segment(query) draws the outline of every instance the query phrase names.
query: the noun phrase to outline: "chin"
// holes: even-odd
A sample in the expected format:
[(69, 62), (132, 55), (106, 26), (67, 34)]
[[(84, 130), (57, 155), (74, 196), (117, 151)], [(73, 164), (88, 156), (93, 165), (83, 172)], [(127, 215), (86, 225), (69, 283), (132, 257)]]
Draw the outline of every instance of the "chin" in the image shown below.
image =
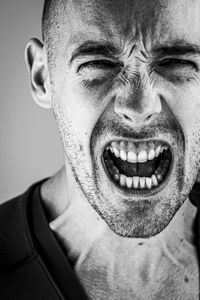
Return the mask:
[(179, 151), (179, 155), (175, 155), (176, 152), (167, 140), (145, 140), (141, 141), (113, 140), (105, 145), (99, 160), (96, 160), (96, 169), (98, 173), (95, 180), (97, 191), (97, 196), (90, 201), (93, 207), (116, 235), (131, 238), (149, 238), (158, 234), (166, 228), (187, 197), (187, 194), (184, 182), (184, 168), (183, 151)]

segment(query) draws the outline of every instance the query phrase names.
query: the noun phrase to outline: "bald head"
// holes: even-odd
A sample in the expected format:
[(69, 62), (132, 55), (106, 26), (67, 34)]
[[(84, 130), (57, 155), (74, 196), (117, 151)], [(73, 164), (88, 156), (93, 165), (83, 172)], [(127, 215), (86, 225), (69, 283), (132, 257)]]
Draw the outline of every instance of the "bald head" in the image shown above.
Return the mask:
[(54, 35), (56, 32), (56, 28), (59, 27), (58, 21), (64, 6), (64, 2), (66, 6), (66, 4), (67, 0), (45, 0), (43, 9), (42, 20), (42, 34), (43, 40), (45, 43), (49, 41), (50, 37), (50, 33)]
[[(42, 33), (44, 42), (48, 44), (52, 42), (60, 41), (58, 37), (62, 39), (80, 33), (80, 37), (85, 36), (86, 32), (94, 32), (100, 28), (100, 36), (109, 35), (110, 38), (117, 35), (122, 36), (128, 35), (133, 37), (135, 34), (134, 29), (140, 29), (147, 36), (151, 35), (151, 38), (155, 38), (155, 34), (161, 40), (165, 35), (169, 33), (169, 36), (174, 33), (174, 26), (178, 24), (181, 35), (185, 36), (183, 19), (188, 23), (188, 31), (192, 32), (195, 27), (199, 27), (199, 1), (188, 1), (156, 0), (151, 1), (143, 0), (126, 1), (120, 0), (115, 1), (111, 0), (104, 1), (96, 0), (54, 0), (45, 0), (42, 21)], [(94, 33), (96, 37), (97, 32)], [(177, 24), (177, 18), (179, 21)]]

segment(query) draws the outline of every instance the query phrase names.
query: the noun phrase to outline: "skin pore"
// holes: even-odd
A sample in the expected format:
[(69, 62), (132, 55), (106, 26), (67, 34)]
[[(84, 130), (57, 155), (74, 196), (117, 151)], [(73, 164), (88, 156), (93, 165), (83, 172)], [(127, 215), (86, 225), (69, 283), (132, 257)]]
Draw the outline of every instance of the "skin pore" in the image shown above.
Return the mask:
[[(60, 1), (56, 11), (59, 20), (48, 30), (50, 35), (44, 47), (34, 40), (27, 46), (27, 61), (31, 70), (33, 96), (40, 105), (48, 107), (52, 106), (64, 147), (66, 162), (64, 169), (42, 186), (42, 196), (48, 212), (51, 226), (66, 249), (67, 255), (73, 263), (75, 270), (91, 299), (145, 299), (150, 295), (154, 299), (198, 299), (198, 265), (192, 232), (193, 221), (197, 212), (188, 199), (188, 195), (195, 181), (200, 165), (200, 36), (200, 5), (198, 1), (158, 0), (112, 1)], [(135, 193), (119, 187), (109, 177), (102, 162), (102, 155), (107, 145), (113, 141), (143, 141), (163, 141), (169, 145), (173, 155), (172, 167), (168, 178), (157, 192)]]

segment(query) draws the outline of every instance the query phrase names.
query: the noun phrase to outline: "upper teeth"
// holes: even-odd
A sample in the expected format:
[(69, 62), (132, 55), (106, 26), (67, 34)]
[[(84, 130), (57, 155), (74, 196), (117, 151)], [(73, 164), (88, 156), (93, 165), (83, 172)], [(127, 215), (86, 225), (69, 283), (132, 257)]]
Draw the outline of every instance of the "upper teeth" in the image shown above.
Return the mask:
[(130, 151), (131, 146), (129, 145), (128, 144), (126, 148), (124, 148), (124, 143), (112, 142), (110, 148), (109, 146), (110, 151), (114, 153), (115, 156), (120, 158), (125, 161), (127, 161), (131, 163), (138, 163), (136, 162), (142, 163), (146, 162), (148, 160), (152, 160), (165, 150), (166, 150), (169, 148), (165, 145), (160, 145), (162, 144), (156, 145), (153, 144), (155, 143), (151, 143), (150, 147), (147, 148), (149, 149), (141, 149), (141, 151), (137, 152), (136, 151), (132, 145), (132, 149)]

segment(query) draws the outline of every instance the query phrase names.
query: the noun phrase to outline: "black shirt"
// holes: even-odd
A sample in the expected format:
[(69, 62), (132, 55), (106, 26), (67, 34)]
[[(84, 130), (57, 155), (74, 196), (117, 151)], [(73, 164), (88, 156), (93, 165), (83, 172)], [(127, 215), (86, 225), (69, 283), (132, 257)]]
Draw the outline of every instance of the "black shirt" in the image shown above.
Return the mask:
[(2, 204), (0, 207), (0, 299), (3, 300), (41, 300), (47, 300), (70, 299), (81, 300), (88, 299), (76, 276), (48, 224), (42, 204), (41, 200), (40, 191), (41, 182), (30, 187), (26, 193), (12, 200)]
[[(35, 184), (28, 189), (26, 193), (10, 201), (3, 203), (0, 207), (0, 300), (30, 300), (35, 299), (40, 300), (47, 300), (70, 299), (77, 300), (88, 299), (85, 293), (61, 247), (53, 233), (50, 229), (41, 200), (40, 189), (43, 181)], [(196, 206), (200, 206), (200, 184), (195, 184), (189, 198)], [(194, 228), (198, 252), (200, 254), (199, 236), (200, 234), (200, 216), (198, 211), (197, 217)]]

